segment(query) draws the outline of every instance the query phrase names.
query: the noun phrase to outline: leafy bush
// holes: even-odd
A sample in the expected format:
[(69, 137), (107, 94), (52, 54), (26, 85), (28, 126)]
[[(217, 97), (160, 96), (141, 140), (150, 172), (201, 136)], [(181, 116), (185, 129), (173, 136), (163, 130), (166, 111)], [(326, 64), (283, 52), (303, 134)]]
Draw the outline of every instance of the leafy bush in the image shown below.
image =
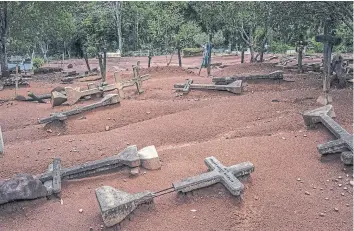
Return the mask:
[(203, 54), (203, 49), (201, 48), (185, 48), (181, 51), (183, 52), (183, 57), (187, 57), (200, 56)]
[(204, 33), (197, 34), (194, 36), (193, 37), (194, 42), (199, 45), (201, 46), (207, 43), (208, 41), (208, 36), (207, 34), (203, 32)]
[(308, 45), (308, 49), (307, 54), (309, 50), (310, 51), (314, 51), (314, 53), (319, 53), (323, 52), (323, 43), (317, 42), (315, 41), (315, 37), (313, 37), (309, 43)]
[(296, 49), (286, 44), (284, 44), (280, 42), (274, 42), (276, 41), (272, 42), (271, 46), (270, 47), (270, 51), (274, 53), (283, 54), (281, 53), (286, 53), (287, 50), (291, 50)]
[(223, 44), (225, 40), (225, 36), (224, 38), (223, 33), (220, 29), (218, 32), (213, 35), (212, 42), (215, 46), (218, 46)]
[(32, 60), (34, 68), (36, 69), (41, 67), (44, 63), (44, 59), (40, 58), (36, 57), (38, 58), (35, 58)]

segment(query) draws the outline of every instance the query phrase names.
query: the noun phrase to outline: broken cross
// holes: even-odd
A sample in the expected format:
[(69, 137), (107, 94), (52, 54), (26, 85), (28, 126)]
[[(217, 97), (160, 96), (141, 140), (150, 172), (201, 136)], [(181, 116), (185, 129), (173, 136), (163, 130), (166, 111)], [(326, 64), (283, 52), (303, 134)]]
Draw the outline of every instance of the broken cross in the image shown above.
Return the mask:
[(100, 107), (119, 103), (120, 102), (118, 94), (107, 94), (103, 99), (98, 102), (74, 109), (67, 111), (55, 113), (51, 114), (50, 117), (39, 119), (38, 122), (39, 124), (44, 123), (48, 123), (57, 120), (66, 120), (68, 115), (69, 116), (74, 115)]
[(265, 79), (269, 79), (278, 80), (283, 79), (283, 71), (276, 71), (268, 74), (258, 75), (243, 76), (245, 77), (240, 76), (226, 77), (216, 77), (212, 79), (212, 83), (213, 82), (217, 85), (226, 85), (231, 83), (237, 80), (248, 80)]
[[(184, 93), (185, 92), (188, 92), (189, 89), (196, 89), (207, 90), (211, 90), (228, 91), (235, 94), (241, 94), (242, 90), (242, 80), (237, 80), (226, 85), (222, 85), (206, 84), (192, 84), (191, 80), (187, 80), (185, 84), (176, 84), (175, 83), (174, 88), (183, 88)], [(181, 89), (176, 89), (179, 90)]]
[(96, 196), (100, 209), (104, 224), (108, 227), (118, 224), (132, 212), (138, 207), (136, 206), (146, 203), (153, 203), (153, 198), (159, 196), (176, 191), (181, 192), (187, 192), (212, 185), (220, 182), (235, 196), (240, 195), (243, 190), (244, 186), (236, 177), (247, 175), (254, 171), (254, 167), (252, 163), (246, 162), (229, 167), (224, 166), (214, 157), (209, 157), (204, 160), (210, 171), (210, 172), (202, 174), (198, 176), (190, 177), (178, 182), (173, 183), (173, 187), (158, 191), (153, 193), (149, 191), (134, 194), (130, 194), (121, 190), (117, 190), (109, 186), (103, 186), (96, 189)]
[(316, 123), (321, 123), (334, 135), (339, 139), (332, 141), (323, 144), (318, 145), (317, 149), (322, 155), (334, 153), (341, 153), (341, 159), (343, 163), (349, 165), (353, 164), (353, 135), (349, 133), (336, 122), (331, 118), (335, 116), (332, 105), (328, 105), (312, 110), (303, 112), (303, 118), (306, 125), (308, 126), (312, 125)]

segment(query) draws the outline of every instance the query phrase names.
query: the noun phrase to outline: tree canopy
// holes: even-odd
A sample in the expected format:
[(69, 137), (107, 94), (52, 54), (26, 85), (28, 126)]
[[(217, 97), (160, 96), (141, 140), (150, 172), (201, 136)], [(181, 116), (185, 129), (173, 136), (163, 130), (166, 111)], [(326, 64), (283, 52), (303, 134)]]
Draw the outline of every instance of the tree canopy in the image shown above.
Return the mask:
[(124, 54), (140, 49), (147, 50), (153, 50), (158, 53), (167, 53), (176, 48), (199, 47), (210, 39), (218, 47), (250, 49), (252, 53), (262, 50), (266, 42), (272, 49), (281, 44), (293, 47), (301, 33), (309, 41), (314, 41), (314, 36), (323, 32), (324, 23), (327, 18), (331, 18), (333, 27), (344, 42), (336, 49), (351, 53), (353, 40), (353, 2), (322, 2), (186, 2), (106, 2), (100, 1), (88, 2), (0, 2), (0, 20), (7, 23), (7, 28), (1, 27), (1, 43), (7, 46), (7, 55), (30, 55), (34, 52), (37, 56), (48, 57), (72, 56), (81, 57), (85, 54), (92, 57), (96, 55), (100, 46), (105, 46), (109, 52), (119, 50)]

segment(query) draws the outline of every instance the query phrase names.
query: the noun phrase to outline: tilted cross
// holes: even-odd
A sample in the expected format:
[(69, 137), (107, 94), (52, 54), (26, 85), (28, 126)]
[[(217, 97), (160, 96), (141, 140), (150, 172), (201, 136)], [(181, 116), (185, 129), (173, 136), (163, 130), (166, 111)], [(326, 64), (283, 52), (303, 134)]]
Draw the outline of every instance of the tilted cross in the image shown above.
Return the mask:
[(324, 30), (324, 34), (322, 35), (318, 35), (314, 38), (316, 42), (320, 42), (324, 44), (324, 60), (323, 58), (324, 69), (325, 75), (323, 79), (323, 91), (324, 91), (326, 95), (328, 91), (330, 86), (329, 85), (328, 77), (330, 72), (330, 65), (331, 59), (332, 49), (334, 45), (338, 45), (341, 41), (341, 38), (334, 36), (334, 34), (331, 35), (331, 28), (332, 23), (330, 19), (326, 19)]
[(334, 135), (338, 138), (337, 140), (326, 142), (328, 143), (318, 145), (317, 148), (319, 152), (323, 155), (333, 153), (341, 153), (341, 159), (343, 163), (349, 165), (353, 164), (353, 135), (349, 133), (336, 122), (331, 118), (335, 116), (332, 105), (327, 105), (313, 110), (307, 111), (303, 113), (303, 118), (306, 125), (310, 126), (316, 123), (321, 123)]
[(140, 62), (138, 60), (137, 66), (133, 65), (133, 77), (131, 80), (125, 81), (121, 80), (119, 77), (119, 72), (115, 72), (114, 75), (115, 80), (116, 82), (120, 97), (125, 99), (125, 95), (123, 89), (127, 87), (134, 86), (134, 84), (137, 88), (138, 95), (144, 92), (142, 88), (142, 81), (144, 81), (150, 79), (150, 76), (148, 75), (149, 74), (140, 76), (139, 73), (139, 66)]

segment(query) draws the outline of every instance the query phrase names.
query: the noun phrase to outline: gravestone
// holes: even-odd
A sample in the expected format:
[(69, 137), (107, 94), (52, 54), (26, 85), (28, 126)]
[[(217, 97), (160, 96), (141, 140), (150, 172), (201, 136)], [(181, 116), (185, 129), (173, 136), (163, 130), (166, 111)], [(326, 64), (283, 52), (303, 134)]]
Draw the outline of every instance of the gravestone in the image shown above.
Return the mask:
[(216, 77), (212, 79), (212, 83), (213, 82), (217, 85), (226, 85), (231, 83), (237, 80), (251, 80), (266, 79), (279, 80), (283, 79), (283, 71), (276, 71), (268, 74), (255, 75), (243, 76), (222, 77)]
[(187, 89), (194, 89), (207, 90), (211, 90), (228, 91), (235, 94), (241, 94), (242, 92), (242, 80), (237, 80), (226, 85), (222, 85), (206, 84), (192, 84), (190, 80), (187, 80), (185, 84), (174, 84), (174, 88), (177, 88), (178, 91), (182, 90), (178, 88)]
[(81, 113), (87, 111), (92, 110), (96, 108), (106, 106), (120, 103), (119, 96), (118, 94), (107, 94), (101, 101), (88, 105), (80, 107), (67, 111), (54, 113), (49, 116), (50, 117), (39, 119), (38, 122), (40, 124), (45, 123), (49, 123), (57, 120), (61, 120), (62, 121), (67, 119), (67, 117), (73, 115)]
[(323, 35), (318, 35), (314, 38), (316, 42), (320, 42), (324, 44), (323, 64), (324, 68), (323, 89), (323, 95), (320, 96), (317, 100), (317, 102), (323, 105), (326, 105), (332, 102), (332, 98), (328, 95), (330, 87), (329, 84), (330, 84), (329, 79), (331, 62), (331, 58), (332, 50), (334, 45), (338, 45), (341, 41), (342, 40), (338, 37), (334, 36), (334, 31), (330, 28), (334, 25), (333, 24), (332, 20), (329, 18), (325, 20), (324, 33)]
[(229, 190), (232, 195), (237, 196), (241, 194), (244, 188), (243, 184), (236, 178), (238, 177), (248, 175), (255, 170), (252, 163), (246, 162), (228, 167), (223, 166), (215, 157), (207, 157), (205, 162), (209, 169), (209, 172), (196, 176), (187, 178), (183, 180), (173, 183), (171, 188), (164, 189), (156, 192), (145, 191), (141, 193), (132, 194), (107, 186), (103, 186), (96, 189), (96, 196), (100, 209), (104, 224), (108, 227), (118, 224), (140, 205), (146, 203), (152, 203), (154, 197), (161, 196), (175, 191), (180, 192), (187, 192), (209, 186), (217, 183), (221, 183)]
[(349, 165), (353, 164), (353, 135), (349, 133), (336, 122), (331, 118), (335, 116), (332, 105), (327, 105), (313, 110), (305, 111), (303, 114), (303, 118), (306, 126), (310, 126), (317, 123), (321, 123), (334, 135), (339, 139), (322, 144), (318, 145), (317, 148), (320, 154), (323, 155), (334, 153), (341, 153), (341, 159), (343, 163)]

